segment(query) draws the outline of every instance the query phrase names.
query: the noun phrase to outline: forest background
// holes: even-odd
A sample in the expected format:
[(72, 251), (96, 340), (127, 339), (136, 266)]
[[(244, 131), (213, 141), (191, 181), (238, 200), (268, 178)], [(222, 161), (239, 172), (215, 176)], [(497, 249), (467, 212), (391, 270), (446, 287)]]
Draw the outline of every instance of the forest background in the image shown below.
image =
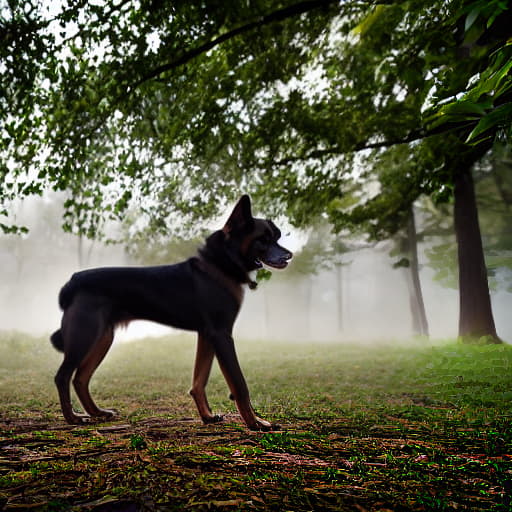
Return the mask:
[[(0, 194), (4, 258), (15, 258), (18, 276), (23, 263), (18, 235), (31, 238), (18, 213), (25, 197), (44, 195), (38, 217), (43, 219), (51, 201), (63, 204), (63, 228), (78, 237), (78, 267), (87, 265), (87, 239), (121, 242), (136, 261), (144, 263), (174, 261), (191, 238), (204, 233), (207, 219), (217, 218), (243, 192), (249, 192), (262, 214), (285, 217), (308, 240), (294, 263), (295, 273), (309, 275), (326, 265), (336, 269), (339, 280), (335, 289), (339, 327), (343, 323), (342, 274), (354, 248), (382, 247), (392, 255), (391, 264), (406, 270), (412, 333), (428, 335), (429, 329), (419, 270), (430, 264), (438, 281), (458, 289), (458, 310), (452, 309), (461, 339), (481, 338), (499, 343), (488, 287), (506, 291), (510, 285), (510, 66), (510, 3), (505, 1), (390, 1), (376, 2), (326, 1), (233, 3), (228, 10), (221, 3), (173, 3), (119, 0), (107, 2), (4, 2), (1, 9), (1, 141)], [(362, 302), (348, 296), (344, 304)], [(314, 302), (306, 289), (304, 301)]]

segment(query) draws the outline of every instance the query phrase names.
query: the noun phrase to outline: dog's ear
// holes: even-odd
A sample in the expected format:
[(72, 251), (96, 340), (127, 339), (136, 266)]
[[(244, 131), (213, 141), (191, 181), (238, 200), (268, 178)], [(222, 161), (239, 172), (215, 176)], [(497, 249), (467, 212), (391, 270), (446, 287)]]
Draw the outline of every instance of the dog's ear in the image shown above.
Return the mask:
[(249, 195), (243, 195), (235, 206), (223, 229), (223, 231), (227, 234), (233, 231), (240, 231), (245, 229), (250, 230), (254, 228), (254, 221), (251, 210), (251, 203)]

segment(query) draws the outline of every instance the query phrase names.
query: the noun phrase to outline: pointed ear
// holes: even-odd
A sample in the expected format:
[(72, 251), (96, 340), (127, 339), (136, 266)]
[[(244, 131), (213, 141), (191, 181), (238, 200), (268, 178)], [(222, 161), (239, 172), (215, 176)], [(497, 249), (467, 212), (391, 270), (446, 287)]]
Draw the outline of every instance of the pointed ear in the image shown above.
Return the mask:
[(226, 234), (235, 231), (241, 230), (245, 228), (252, 229), (254, 222), (251, 210), (251, 203), (249, 195), (243, 195), (235, 206), (223, 229)]

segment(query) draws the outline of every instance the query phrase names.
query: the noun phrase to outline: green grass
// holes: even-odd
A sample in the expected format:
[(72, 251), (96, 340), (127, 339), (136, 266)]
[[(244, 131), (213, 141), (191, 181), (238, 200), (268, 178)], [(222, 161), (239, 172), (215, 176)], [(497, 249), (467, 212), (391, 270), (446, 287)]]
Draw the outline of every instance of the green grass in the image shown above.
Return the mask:
[(238, 342), (238, 353), (252, 394), (253, 404), (261, 416), (282, 425), (280, 432), (250, 433), (240, 422), (220, 372), (214, 366), (208, 390), (213, 411), (227, 414), (224, 424), (205, 426), (200, 423), (188, 392), (195, 350), (193, 336), (163, 338), (115, 345), (92, 381), (92, 392), (100, 405), (120, 411), (119, 419), (110, 423), (73, 427), (62, 422), (52, 378), (63, 356), (53, 350), (47, 339), (35, 339), (12, 332), (0, 334), (0, 509), (79, 510), (131, 509), (136, 510), (419, 510), (432, 511), (473, 510), (511, 511), (512, 465), (512, 346), (461, 345), (450, 341), (433, 344), (424, 340), (371, 346), (366, 344)]

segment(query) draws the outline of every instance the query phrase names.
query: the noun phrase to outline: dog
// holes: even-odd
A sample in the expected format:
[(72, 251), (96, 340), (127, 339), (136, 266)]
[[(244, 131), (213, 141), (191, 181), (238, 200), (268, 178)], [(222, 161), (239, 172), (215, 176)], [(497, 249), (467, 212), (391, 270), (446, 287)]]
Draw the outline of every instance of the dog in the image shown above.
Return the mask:
[[(55, 376), (55, 381), (64, 418), (70, 424), (83, 424), (93, 419), (104, 420), (114, 417), (115, 411), (99, 408), (90, 396), (89, 385), (91, 377), (104, 358), (112, 344), (116, 327), (137, 319), (148, 320), (186, 330), (197, 332), (197, 350), (190, 393), (194, 400), (202, 421), (207, 424), (222, 421), (222, 416), (212, 414), (205, 391), (215, 355), (242, 419), (250, 430), (272, 430), (273, 424), (257, 416), (251, 404), (248, 388), (236, 354), (232, 330), (243, 300), (243, 284), (255, 289), (256, 283), (250, 278), (250, 272), (260, 269), (264, 264), (277, 269), (285, 268), (293, 254), (277, 243), (282, 234), (272, 221), (252, 217), (250, 196), (244, 195), (237, 203), (223, 228), (210, 235), (195, 257), (173, 265), (138, 267), (105, 267), (76, 272), (60, 291), (59, 304), (63, 312), (61, 327), (50, 338), (55, 348), (64, 353), (64, 359)], [(70, 394), (70, 379), (86, 414), (78, 414), (72, 408)]]

